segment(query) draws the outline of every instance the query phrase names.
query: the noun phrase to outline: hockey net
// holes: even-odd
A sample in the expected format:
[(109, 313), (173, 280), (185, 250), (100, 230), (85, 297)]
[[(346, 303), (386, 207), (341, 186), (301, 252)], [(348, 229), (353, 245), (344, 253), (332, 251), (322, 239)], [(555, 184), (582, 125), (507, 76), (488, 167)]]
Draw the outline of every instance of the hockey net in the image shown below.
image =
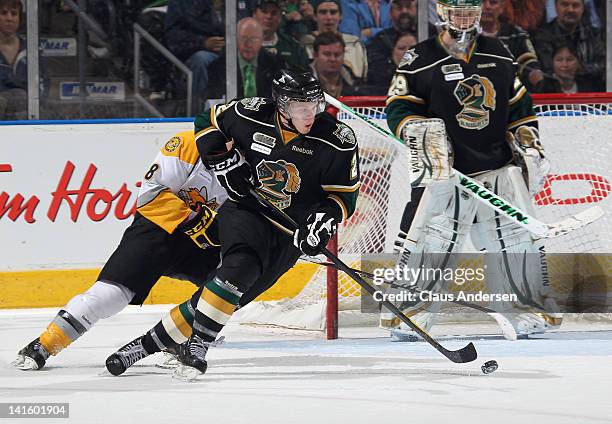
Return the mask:
[[(592, 256), (576, 255), (576, 259), (568, 261), (568, 256), (553, 258), (548, 265), (554, 292), (566, 294), (580, 290), (589, 290), (588, 285), (577, 289), (577, 280), (568, 277), (586, 267), (596, 268), (608, 276), (612, 275), (612, 237), (610, 231), (612, 224), (612, 207), (610, 203), (612, 139), (612, 93), (575, 95), (534, 95), (535, 110), (539, 117), (541, 138), (553, 165), (553, 173), (549, 175), (546, 187), (535, 198), (537, 217), (544, 222), (555, 222), (597, 204), (606, 210), (605, 216), (587, 227), (558, 238), (547, 240), (546, 247), (548, 253), (583, 253), (604, 254)], [(405, 204), (410, 200), (409, 179), (409, 155), (404, 147), (393, 140), (380, 135), (365, 123), (343, 112), (335, 111), (339, 119), (353, 128), (359, 142), (362, 184), (355, 214), (338, 229), (337, 253), (350, 267), (361, 268), (361, 259), (364, 254), (391, 253)], [(377, 323), (378, 315), (361, 312), (361, 287), (343, 273), (336, 273), (320, 266), (297, 296), (278, 302), (260, 302), (241, 318), (242, 323), (308, 330), (327, 331), (327, 338), (336, 338), (336, 326)], [(348, 106), (386, 128), (384, 97), (354, 97), (341, 99)], [(486, 281), (453, 287), (451, 283), (449, 290), (461, 290), (469, 292), (486, 291)], [(450, 319), (464, 319), (462, 310), (451, 308)], [(610, 319), (606, 314), (593, 314), (593, 319)], [(591, 289), (612, 292), (612, 287), (592, 287)], [(463, 267), (478, 267), (479, 263), (459, 263)], [(563, 274), (564, 278), (555, 278), (555, 274)]]

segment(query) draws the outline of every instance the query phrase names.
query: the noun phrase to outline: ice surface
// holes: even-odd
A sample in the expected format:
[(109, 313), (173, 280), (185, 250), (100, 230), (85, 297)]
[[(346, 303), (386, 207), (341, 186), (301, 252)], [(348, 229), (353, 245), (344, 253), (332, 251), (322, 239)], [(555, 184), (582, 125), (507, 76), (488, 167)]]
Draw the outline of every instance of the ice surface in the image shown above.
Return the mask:
[[(117, 316), (100, 322), (95, 328), (59, 355), (51, 358), (42, 371), (28, 372), (12, 369), (9, 365), (18, 350), (38, 335), (58, 310), (54, 309), (0, 311), (0, 402), (70, 402), (70, 423), (155, 423), (162, 422), (286, 424), (297, 423), (383, 423), (494, 423), (583, 424), (612, 422), (612, 401), (610, 397), (610, 382), (612, 378), (612, 327), (599, 326), (597, 331), (582, 331), (588, 323), (527, 340), (508, 342), (495, 334), (455, 340), (444, 338), (442, 344), (456, 349), (470, 341), (474, 341), (480, 358), (472, 364), (453, 364), (425, 343), (390, 343), (382, 330), (371, 328), (353, 328), (342, 331), (338, 341), (324, 341), (318, 333), (303, 333), (230, 325), (224, 331), (227, 343), (209, 351), (209, 372), (195, 383), (187, 383), (171, 378), (171, 372), (154, 367), (159, 355), (147, 358), (120, 377), (100, 376), (105, 358), (116, 349), (152, 326), (169, 307), (149, 306), (140, 308), (131, 307)], [(501, 368), (486, 377), (480, 371), (480, 364), (495, 358)], [(480, 328), (481, 333), (496, 334), (497, 330), (493, 326)]]

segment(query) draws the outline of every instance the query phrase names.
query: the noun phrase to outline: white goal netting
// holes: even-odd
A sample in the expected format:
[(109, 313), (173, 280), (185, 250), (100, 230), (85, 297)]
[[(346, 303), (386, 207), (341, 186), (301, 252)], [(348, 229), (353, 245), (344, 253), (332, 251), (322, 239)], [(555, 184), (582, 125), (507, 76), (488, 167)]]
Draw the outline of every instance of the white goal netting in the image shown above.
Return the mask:
[[(605, 255), (552, 257), (549, 266), (553, 288), (558, 293), (566, 294), (579, 290), (588, 290), (612, 292), (612, 287), (602, 287), (598, 282), (584, 283), (579, 289), (571, 275), (584, 275), (584, 268), (594, 269), (612, 276), (612, 219), (610, 197), (612, 174), (612, 96), (609, 101), (574, 104), (538, 104), (535, 109), (539, 117), (541, 138), (553, 165), (547, 186), (535, 199), (537, 215), (542, 222), (554, 222), (598, 204), (607, 212), (604, 217), (587, 227), (562, 237), (548, 240), (546, 246), (548, 253), (588, 253)], [(362, 254), (391, 253), (405, 204), (409, 201), (409, 156), (405, 147), (380, 135), (362, 121), (340, 111), (338, 118), (351, 126), (358, 136), (362, 182), (358, 204), (354, 216), (339, 229), (338, 248), (339, 256), (352, 267), (360, 268)], [(297, 296), (278, 302), (257, 302), (244, 309), (239, 317), (242, 323), (311, 330), (324, 330), (327, 287), (327, 269), (320, 267)], [(338, 295), (339, 325), (370, 323), (377, 322), (378, 315), (360, 313), (361, 287), (342, 273), (338, 273)], [(347, 100), (348, 105), (385, 128), (384, 99)], [(462, 285), (460, 290), (477, 292), (486, 289), (486, 281), (469, 286)], [(477, 266), (477, 263), (463, 263), (464, 267)]]

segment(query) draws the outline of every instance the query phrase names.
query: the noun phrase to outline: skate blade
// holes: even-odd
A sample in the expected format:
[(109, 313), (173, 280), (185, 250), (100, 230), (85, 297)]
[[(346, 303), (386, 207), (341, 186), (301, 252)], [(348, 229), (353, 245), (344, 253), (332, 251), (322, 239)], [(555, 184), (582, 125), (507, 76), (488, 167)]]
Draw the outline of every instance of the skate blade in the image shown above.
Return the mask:
[(114, 375), (109, 372), (107, 368), (105, 368), (97, 374), (98, 376), (103, 377), (115, 377)]
[(179, 363), (175, 356), (164, 352), (164, 356), (162, 360), (155, 364), (155, 367), (163, 369), (175, 369), (178, 365)]
[(190, 367), (179, 363), (175, 369), (173, 373), (172, 378), (180, 380), (186, 382), (193, 382), (197, 380), (199, 376), (204, 375), (200, 371), (193, 367)]
[(10, 363), (10, 365), (16, 368), (18, 368), (23, 365), (24, 361), (24, 356), (20, 355), (18, 355), (15, 360)]
[(516, 341), (518, 336), (516, 331), (509, 320), (500, 313), (489, 313), (490, 316), (495, 319), (499, 326), (505, 339), (511, 341)]
[(393, 342), (416, 342), (420, 340), (418, 336), (399, 330), (391, 330), (391, 336), (390, 341)]
[(34, 370), (38, 370), (38, 366), (36, 362), (32, 358), (26, 357), (20, 357), (23, 359), (18, 358), (10, 364), (15, 367), (15, 368), (26, 371)]

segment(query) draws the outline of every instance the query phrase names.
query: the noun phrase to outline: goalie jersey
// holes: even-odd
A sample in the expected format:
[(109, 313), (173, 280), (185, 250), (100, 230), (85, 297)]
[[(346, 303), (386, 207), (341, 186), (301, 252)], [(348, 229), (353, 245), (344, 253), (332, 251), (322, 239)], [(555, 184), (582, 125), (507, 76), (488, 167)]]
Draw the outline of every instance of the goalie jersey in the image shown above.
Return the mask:
[(400, 139), (403, 125), (412, 119), (439, 118), (444, 120), (454, 153), (454, 168), (465, 174), (472, 174), (500, 168), (512, 160), (512, 151), (506, 140), (506, 131), (513, 132), (522, 125), (537, 127), (537, 120), (534, 113), (531, 98), (517, 75), (518, 67), (513, 57), (499, 40), (483, 36), (477, 37), (465, 60), (454, 57), (448, 53), (438, 36), (420, 43), (405, 53), (393, 78), (387, 100), (387, 120), (390, 128)]
[(210, 170), (206, 169), (200, 159), (196, 145), (193, 131), (185, 131), (177, 134), (166, 142), (157, 155), (153, 163), (145, 175), (140, 188), (137, 200), (137, 211), (142, 215), (169, 233), (173, 233), (177, 226), (187, 218), (201, 204), (215, 210), (228, 198), (225, 190), (218, 182)]
[(295, 220), (300, 223), (313, 208), (326, 203), (331, 206), (339, 222), (351, 216), (354, 211), (360, 183), (358, 148), (356, 138), (352, 129), (325, 112), (318, 114), (309, 133), (302, 135), (292, 131), (282, 124), (274, 103), (271, 99), (252, 97), (213, 107), (197, 116), (195, 122), (197, 144), (232, 140), (251, 166), (252, 172), (258, 181), (258, 191)]

